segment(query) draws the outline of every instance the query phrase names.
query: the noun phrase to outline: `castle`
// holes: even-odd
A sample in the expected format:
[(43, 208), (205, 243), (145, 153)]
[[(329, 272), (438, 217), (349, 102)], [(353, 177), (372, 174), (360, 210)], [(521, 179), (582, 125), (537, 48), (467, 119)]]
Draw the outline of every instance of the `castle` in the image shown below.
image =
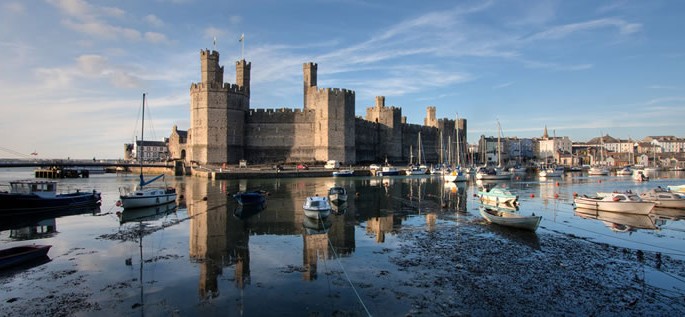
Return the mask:
[[(416, 162), (420, 141), (422, 162), (433, 163), (448, 162), (449, 153), (456, 153), (456, 144), (460, 144), (463, 154), (466, 142), (466, 119), (458, 119), (459, 134), (455, 131), (456, 120), (436, 119), (436, 107), (428, 107), (424, 125), (408, 124), (399, 107), (386, 106), (384, 96), (376, 96), (375, 105), (366, 109), (366, 118), (355, 117), (355, 92), (347, 89), (331, 88), (318, 88), (317, 83), (317, 63), (307, 63), (303, 64), (304, 104), (302, 109), (250, 109), (250, 79), (251, 63), (241, 60), (236, 62), (236, 84), (223, 83), (224, 68), (219, 63), (219, 52), (212, 50), (202, 50), (200, 54), (201, 66), (201, 82), (190, 84), (190, 127), (187, 131), (180, 131), (174, 126), (169, 141), (170, 156), (175, 159), (181, 159), (190, 164), (208, 165), (236, 164), (242, 160), (252, 163), (324, 162), (333, 159), (345, 164), (389, 162), (409, 163), (412, 158)], [(460, 142), (455, 141), (458, 134)]]

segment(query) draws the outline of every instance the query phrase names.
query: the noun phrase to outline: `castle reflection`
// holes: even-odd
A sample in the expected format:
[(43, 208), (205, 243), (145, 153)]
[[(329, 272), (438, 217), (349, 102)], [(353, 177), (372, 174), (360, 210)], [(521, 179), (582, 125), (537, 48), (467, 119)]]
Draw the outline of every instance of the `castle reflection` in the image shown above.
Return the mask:
[[(410, 214), (425, 214), (427, 227), (435, 226), (437, 212), (463, 212), (466, 207), (466, 187), (446, 187), (441, 178), (418, 178), (361, 178), (339, 179), (331, 178), (303, 179), (197, 181), (187, 182), (183, 189), (190, 226), (189, 232), (190, 258), (198, 262), (200, 269), (199, 294), (201, 298), (218, 297), (220, 277), (227, 271), (233, 271), (235, 287), (241, 290), (251, 283), (249, 237), (257, 235), (302, 236), (303, 241), (302, 258), (303, 281), (316, 280), (319, 262), (341, 257), (353, 256), (355, 249), (355, 226), (365, 224), (366, 234), (375, 237), (375, 242), (384, 243), (386, 234), (394, 232)], [(334, 184), (346, 187), (349, 197), (347, 203), (337, 207), (329, 216), (323, 219), (312, 219), (304, 216), (302, 205), (307, 196), (325, 195)], [(231, 193), (260, 189), (268, 193), (266, 208), (257, 210), (241, 207), (233, 199)], [(432, 194), (427, 197), (425, 193), (443, 192), (439, 198)]]

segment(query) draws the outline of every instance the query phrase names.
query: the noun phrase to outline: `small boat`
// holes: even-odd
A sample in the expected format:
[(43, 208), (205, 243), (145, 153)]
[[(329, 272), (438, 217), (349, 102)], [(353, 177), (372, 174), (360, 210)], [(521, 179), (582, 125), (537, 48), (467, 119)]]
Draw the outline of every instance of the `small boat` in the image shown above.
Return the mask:
[(330, 188), (329, 187), (328, 196), (328, 197), (331, 203), (336, 204), (341, 204), (346, 202), (347, 200), (347, 192), (345, 188), (341, 186), (334, 186)]
[(51, 245), (24, 245), (26, 246), (21, 246), (0, 250), (0, 269), (3, 269), (18, 265), (35, 260), (46, 257)]
[[(143, 153), (142, 152), (138, 154), (138, 158), (140, 166), (140, 181), (136, 189), (132, 191), (125, 187), (120, 188), (120, 201), (122, 206), (126, 209), (149, 207), (168, 204), (176, 200), (176, 191), (173, 187), (147, 188), (144, 187), (159, 179), (164, 177), (164, 174), (159, 175), (147, 181), (144, 180), (143, 171)], [(142, 108), (141, 137), (140, 143), (142, 147), (144, 138), (145, 106), (145, 92), (143, 96)]]
[(671, 185), (667, 186), (668, 189), (673, 192), (681, 193), (685, 193), (685, 184), (683, 185)]
[(0, 192), (0, 215), (5, 216), (29, 215), (68, 208), (87, 207), (92, 207), (99, 206), (101, 199), (101, 194), (94, 190), (91, 192), (82, 192), (78, 190), (69, 193), (57, 194), (57, 182), (53, 181), (37, 180), (19, 180), (9, 182), (10, 191)]
[(562, 177), (565, 171), (563, 167), (557, 167), (553, 168), (547, 168), (540, 171), (539, 174), (540, 177)]
[(444, 177), (444, 181), (449, 182), (463, 182), (467, 181), (467, 178), (465, 174), (458, 168), (456, 169), (451, 171), (451, 172), (444, 174), (443, 179)]
[(585, 195), (574, 198), (575, 207), (580, 208), (595, 210), (629, 213), (634, 214), (648, 214), (652, 210), (656, 203), (644, 201), (636, 194), (625, 192), (623, 193), (609, 193), (603, 194), (599, 193), (597, 196), (591, 197)]
[(504, 226), (526, 230), (531, 231), (536, 231), (542, 218), (541, 216), (524, 216), (513, 212), (490, 209), (484, 206), (479, 206), (480, 214), (489, 222)]
[(609, 169), (603, 166), (596, 165), (598, 166), (593, 166), (588, 170), (588, 174), (592, 176), (601, 176), (608, 175), (609, 173)]
[(245, 206), (263, 206), (266, 202), (266, 192), (260, 190), (258, 191), (244, 191), (238, 192), (232, 196), (240, 205)]
[(641, 169), (636, 169), (638, 170), (633, 170), (632, 177), (633, 180), (638, 182), (649, 181), (649, 177), (650, 176), (646, 175), (645, 171)]
[(427, 167), (423, 166), (413, 166), (406, 170), (405, 169), (405, 174), (408, 175), (424, 175), (429, 174), (429, 171)]
[(655, 207), (666, 208), (672, 208), (685, 209), (685, 199), (678, 194), (663, 188), (659, 187), (640, 194), (640, 198), (645, 201), (652, 202), (656, 203)]
[(485, 167), (480, 167), (476, 172), (476, 180), (506, 180), (511, 179), (513, 175), (511, 172), (502, 170), (501, 168)]
[(308, 196), (303, 205), (305, 216), (312, 218), (323, 218), (329, 216), (331, 211), (331, 205), (326, 197), (312, 196)]
[(393, 166), (383, 166), (380, 170), (376, 170), (375, 175), (378, 176), (393, 176), (400, 175), (400, 170)]
[(354, 176), (354, 171), (351, 169), (345, 169), (341, 170), (332, 172), (332, 176), (337, 177), (347, 177)]
[(630, 166), (626, 166), (616, 171), (616, 175), (621, 176), (629, 176), (633, 175), (633, 171), (631, 167)]
[(504, 204), (515, 205), (518, 201), (518, 195), (512, 194), (509, 190), (499, 187), (494, 187), (494, 188), (487, 190), (487, 188), (478, 191), (478, 195), (481, 201), (481, 202), (488, 203), (492, 204), (493, 203), (497, 205)]

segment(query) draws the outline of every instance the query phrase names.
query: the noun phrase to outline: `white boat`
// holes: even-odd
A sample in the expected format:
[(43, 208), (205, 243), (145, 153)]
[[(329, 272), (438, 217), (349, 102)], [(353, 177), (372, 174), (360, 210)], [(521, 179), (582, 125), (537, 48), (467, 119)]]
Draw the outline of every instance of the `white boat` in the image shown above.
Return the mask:
[(444, 181), (449, 182), (466, 182), (467, 180), (467, 176), (461, 171), (462, 170), (458, 168), (456, 169), (443, 175)]
[(494, 167), (479, 167), (476, 173), (476, 180), (506, 180), (511, 179), (513, 174), (511, 172), (505, 171), (500, 168)]
[(685, 199), (678, 194), (670, 191), (666, 189), (659, 187), (640, 194), (640, 198), (645, 201), (654, 202), (656, 207), (665, 208), (672, 208), (685, 209)]
[(525, 167), (511, 167), (510, 169), (509, 167), (509, 172), (516, 174), (526, 174), (527, 172), (527, 168)]
[(354, 170), (350, 169), (345, 169), (341, 170), (332, 172), (332, 175), (335, 177), (347, 177), (354, 176)]
[(406, 175), (425, 175), (429, 173), (427, 168), (425, 167), (411, 167), (405, 171)]
[(633, 170), (632, 179), (639, 182), (645, 181), (649, 181), (649, 176), (647, 176), (643, 169), (636, 169), (638, 170)]
[(596, 165), (598, 166), (593, 166), (588, 170), (588, 174), (594, 176), (602, 176), (607, 175), (609, 174), (609, 170), (607, 167)]
[(587, 209), (638, 214), (647, 214), (652, 210), (656, 203), (644, 201), (636, 194), (632, 193), (598, 193), (598, 195), (593, 197), (583, 196), (577, 196), (574, 200), (575, 207)]
[(341, 186), (334, 186), (330, 188), (329, 187), (328, 196), (328, 197), (331, 203), (337, 204), (341, 204), (346, 202), (348, 197), (347, 192), (345, 188)]
[(498, 205), (502, 204), (515, 205), (518, 201), (518, 195), (512, 194), (509, 190), (499, 187), (495, 187), (488, 190), (487, 189), (478, 191), (478, 195), (481, 202), (486, 203)]
[(531, 216), (524, 216), (513, 212), (491, 209), (484, 206), (479, 206), (480, 213), (488, 222), (509, 227), (532, 231), (536, 231), (538, 227), (542, 217), (533, 215)]
[(683, 185), (670, 185), (666, 187), (672, 192), (685, 193), (685, 184)]
[(553, 168), (547, 168), (540, 171), (539, 174), (540, 177), (562, 177), (565, 171), (563, 167), (557, 167)]
[(306, 198), (303, 207), (305, 216), (312, 218), (324, 218), (330, 215), (331, 210), (331, 206), (329, 201), (327, 197), (314, 196), (310, 196)]
[(631, 167), (627, 166), (624, 167), (616, 171), (616, 175), (621, 176), (629, 176), (633, 175), (633, 171)]
[(385, 165), (387, 166), (383, 166), (380, 170), (376, 170), (375, 175), (378, 176), (391, 176), (400, 175), (400, 170), (393, 166)]
[(119, 188), (121, 206), (125, 209), (149, 207), (161, 205), (175, 202), (176, 198), (176, 191), (174, 187), (146, 188), (145, 186), (159, 179), (164, 177), (164, 174), (158, 176), (151, 179), (152, 180), (145, 181), (143, 175), (143, 158), (142, 147), (144, 136), (145, 92), (143, 95), (141, 129), (141, 141), (140, 152), (138, 156), (140, 164), (140, 181), (137, 187), (134, 191), (130, 191), (125, 187)]

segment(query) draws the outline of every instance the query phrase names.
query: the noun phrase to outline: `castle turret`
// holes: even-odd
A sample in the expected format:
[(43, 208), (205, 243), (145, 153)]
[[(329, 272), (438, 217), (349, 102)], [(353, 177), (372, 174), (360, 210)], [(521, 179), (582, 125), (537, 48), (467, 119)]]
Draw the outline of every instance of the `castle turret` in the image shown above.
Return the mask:
[(203, 50), (201, 53), (201, 61), (202, 83), (223, 83), (223, 76), (224, 70), (222, 66), (219, 66), (219, 53), (216, 51)]
[(311, 106), (312, 102), (313, 102), (310, 97), (311, 94), (309, 93), (311, 89), (316, 90), (317, 84), (317, 64), (311, 62), (303, 64), (304, 90), (303, 89), (304, 97), (304, 108), (307, 109)]
[(436, 118), (436, 107), (432, 106), (428, 106), (430, 107), (427, 107), (427, 112), (426, 117), (424, 120), (424, 125), (427, 126), (434, 127), (438, 128), (438, 121)]
[(239, 88), (249, 97), (250, 93), (250, 83), (251, 63), (247, 63), (244, 59), (236, 62), (236, 83)]

